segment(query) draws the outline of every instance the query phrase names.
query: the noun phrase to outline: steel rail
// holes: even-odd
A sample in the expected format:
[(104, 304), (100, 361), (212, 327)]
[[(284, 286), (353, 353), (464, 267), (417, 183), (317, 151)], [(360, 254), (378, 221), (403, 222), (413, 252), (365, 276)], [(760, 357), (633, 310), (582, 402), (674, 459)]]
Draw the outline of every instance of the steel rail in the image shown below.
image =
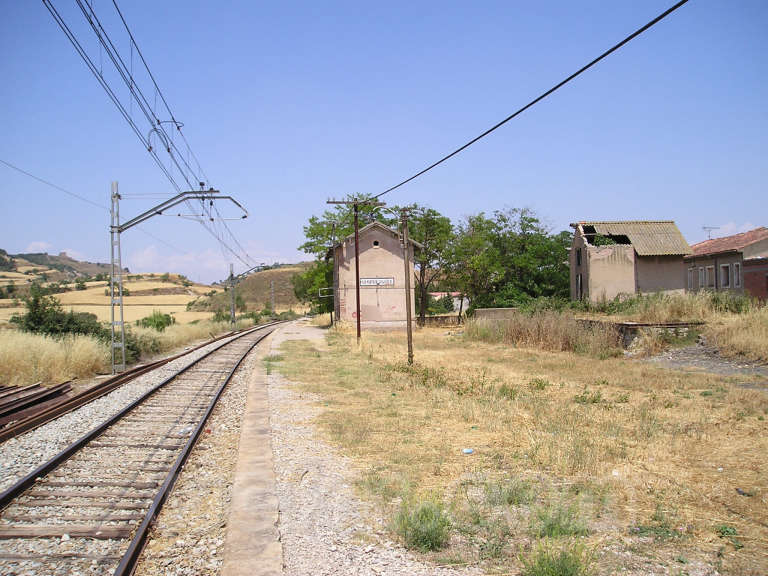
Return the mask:
[(113, 576), (126, 576), (131, 574), (140, 556), (147, 538), (150, 527), (165, 502), (194, 446), (224, 390), (241, 364), (251, 352), (255, 346), (272, 333), (273, 329), (259, 337), (239, 358), (212, 398), (206, 410), (193, 433), (177, 458), (129, 545), (115, 571)]
[(252, 333), (284, 322), (270, 323), (244, 331), (230, 340), (219, 345), (206, 353), (188, 365), (169, 376), (101, 424), (84, 435), (47, 461), (22, 478), (13, 485), (0, 494), (0, 510), (5, 509), (17, 497), (36, 482), (38, 478), (44, 476), (58, 467), (79, 451), (88, 443), (117, 422), (150, 397), (163, 388), (169, 383), (215, 352), (232, 342)]
[(49, 407), (38, 413), (28, 416), (17, 422), (0, 429), (0, 443), (41, 426), (62, 415), (72, 411), (102, 396), (152, 370), (222, 339), (232, 336), (237, 333), (228, 332), (183, 352), (150, 363), (137, 366), (108, 379), (60, 403)]

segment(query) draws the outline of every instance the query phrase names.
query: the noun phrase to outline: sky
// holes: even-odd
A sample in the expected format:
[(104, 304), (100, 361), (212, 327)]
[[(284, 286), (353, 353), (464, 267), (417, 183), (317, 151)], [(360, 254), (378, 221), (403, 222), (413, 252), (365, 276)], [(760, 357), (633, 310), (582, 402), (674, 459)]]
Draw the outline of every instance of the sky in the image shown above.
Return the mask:
[[(293, 262), (310, 258), (298, 251), (307, 218), (326, 209), (326, 199), (361, 193), (376, 194), (420, 170), (521, 107), (670, 6), (671, 0), (496, 2), (206, 2), (123, 0), (120, 6), (138, 44), (213, 187), (241, 201), (250, 217), (226, 223), (254, 262)], [(768, 2), (693, 0), (565, 87), (443, 165), (383, 198), (390, 204), (425, 204), (456, 220), (471, 214), (515, 207), (530, 207), (556, 232), (579, 220), (673, 219), (691, 244), (707, 238), (702, 226), (717, 226), (716, 237), (768, 224)], [(100, 205), (108, 206), (111, 181), (119, 182), (123, 221), (176, 193), (41, 3), (0, 0), (0, 159)], [(0, 164), (0, 247), (11, 253), (45, 251), (100, 262), (109, 261), (109, 211), (72, 197)], [(231, 260), (237, 272), (246, 269), (197, 223), (180, 217), (156, 217), (122, 235), (123, 264), (133, 271), (180, 272), (199, 282), (226, 277)], [(99, 59), (98, 43), (73, 0), (52, 1), (91, 55)], [(112, 0), (92, 0), (92, 6), (121, 54), (130, 55), (129, 39), (116, 18)], [(118, 95), (128, 103), (128, 89), (115, 83)]]

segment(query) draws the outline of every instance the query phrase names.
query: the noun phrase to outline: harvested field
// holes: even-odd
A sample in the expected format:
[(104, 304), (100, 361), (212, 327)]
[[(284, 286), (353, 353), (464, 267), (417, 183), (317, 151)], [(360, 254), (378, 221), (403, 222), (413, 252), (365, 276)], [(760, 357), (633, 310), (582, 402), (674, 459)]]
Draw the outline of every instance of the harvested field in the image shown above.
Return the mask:
[(755, 378), (678, 372), (621, 357), (600, 359), (568, 352), (548, 352), (466, 340), (443, 329), (422, 329), (415, 334), (416, 365), (405, 365), (405, 339), (402, 333), (366, 334), (358, 350), (350, 333), (329, 330), (327, 351), (307, 342), (287, 342), (269, 366), (321, 397), (319, 423), (329, 439), (355, 460), (358, 491), (391, 518), (393, 530), (428, 505), (444, 511), (450, 526), (450, 538), (426, 555), (437, 563), (477, 564), (490, 573), (518, 573), (522, 559), (535, 557), (540, 543), (553, 550), (585, 550), (578, 562), (591, 558), (597, 573), (662, 574), (678, 573), (765, 574), (768, 570), (765, 543), (768, 539), (768, 429), (768, 394), (738, 386)]

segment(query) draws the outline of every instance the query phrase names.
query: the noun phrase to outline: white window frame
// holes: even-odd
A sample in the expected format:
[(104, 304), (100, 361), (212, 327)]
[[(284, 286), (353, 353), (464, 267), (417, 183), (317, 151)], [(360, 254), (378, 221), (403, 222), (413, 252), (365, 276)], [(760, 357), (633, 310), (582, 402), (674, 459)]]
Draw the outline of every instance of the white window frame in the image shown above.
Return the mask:
[(732, 273), (730, 264), (720, 264), (720, 280), (719, 284), (721, 288), (726, 288), (730, 289), (732, 287), (731, 282)]
[(733, 278), (733, 285), (736, 289), (741, 287), (741, 263), (734, 263)]

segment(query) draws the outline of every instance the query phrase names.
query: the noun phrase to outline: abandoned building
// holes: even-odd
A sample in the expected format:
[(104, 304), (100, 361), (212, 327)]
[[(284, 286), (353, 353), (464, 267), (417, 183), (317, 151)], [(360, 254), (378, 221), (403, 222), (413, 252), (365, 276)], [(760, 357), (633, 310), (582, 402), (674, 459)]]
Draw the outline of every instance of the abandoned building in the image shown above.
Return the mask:
[[(399, 233), (378, 222), (372, 222), (359, 230), (360, 292), (361, 325), (370, 327), (405, 326), (406, 321), (404, 252)], [(337, 320), (344, 322), (356, 322), (355, 257), (354, 233), (332, 247), (328, 256), (333, 258), (334, 313)], [(411, 240), (409, 250), (411, 289), (411, 313), (415, 323), (414, 270), (413, 258), (415, 250), (421, 249), (421, 244)]]
[(693, 292), (701, 290), (730, 291), (740, 294), (747, 293), (764, 301), (768, 296), (768, 228), (761, 227), (744, 233), (703, 241), (692, 246), (692, 253), (685, 258), (687, 273), (687, 290)]
[(591, 301), (611, 300), (620, 295), (629, 295), (643, 293), (685, 291), (685, 264), (682, 257), (691, 253), (691, 249), (673, 221), (584, 221), (570, 224), (575, 230), (569, 257), (571, 300), (587, 299)]

